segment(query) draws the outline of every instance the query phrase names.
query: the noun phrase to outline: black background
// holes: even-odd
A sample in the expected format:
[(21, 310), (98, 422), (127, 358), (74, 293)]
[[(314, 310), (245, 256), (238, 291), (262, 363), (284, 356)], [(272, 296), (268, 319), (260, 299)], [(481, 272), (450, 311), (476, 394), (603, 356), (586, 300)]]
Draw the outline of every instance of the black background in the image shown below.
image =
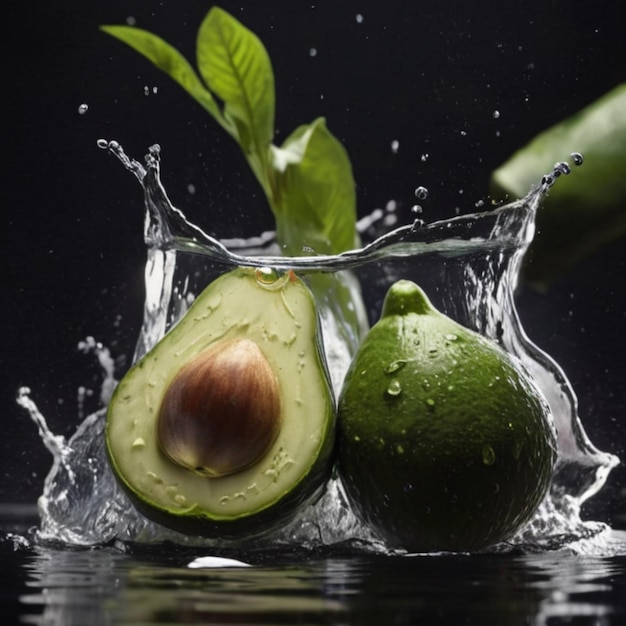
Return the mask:
[[(163, 150), (163, 179), (174, 202), (217, 236), (251, 235), (272, 225), (264, 201), (236, 146), (179, 87), (131, 50), (98, 31), (98, 24), (125, 23), (131, 15), (139, 26), (159, 34), (193, 60), (195, 33), (211, 2), (134, 0), (95, 2), (13, 3), (4, 8), (2, 243), (4, 290), (1, 337), (2, 399), (0, 450), (0, 501), (32, 502), (39, 493), (50, 462), (33, 425), (13, 400), (19, 386), (28, 385), (54, 433), (70, 436), (77, 425), (77, 387), (97, 388), (98, 369), (75, 348), (89, 334), (111, 347), (121, 366), (131, 355), (141, 316), (144, 250), (142, 240), (142, 199), (139, 185), (114, 159), (96, 147), (97, 138), (118, 139), (130, 155), (140, 159), (149, 145), (159, 142)], [(430, 189), (423, 216), (427, 221), (473, 210), (476, 202), (487, 197), (489, 173), (538, 132), (578, 110), (626, 79), (621, 3), (549, 0), (514, 2), (371, 1), (347, 2), (222, 1), (221, 5), (258, 34), (269, 50), (276, 76), (278, 141), (299, 124), (323, 114), (352, 157), (361, 216), (395, 199), (402, 219), (410, 220), (415, 188), (420, 184)], [(579, 397), (581, 417), (596, 445), (626, 458), (624, 427), (626, 396), (624, 277), (626, 258), (623, 239), (603, 249), (539, 294), (523, 284), (518, 295), (521, 317), (530, 336), (562, 364)], [(617, 469), (603, 493), (594, 499), (590, 514), (624, 528), (625, 471)], [(400, 141), (397, 155), (391, 149), (392, 140)], [(89, 105), (86, 114), (78, 114), (81, 103)]]

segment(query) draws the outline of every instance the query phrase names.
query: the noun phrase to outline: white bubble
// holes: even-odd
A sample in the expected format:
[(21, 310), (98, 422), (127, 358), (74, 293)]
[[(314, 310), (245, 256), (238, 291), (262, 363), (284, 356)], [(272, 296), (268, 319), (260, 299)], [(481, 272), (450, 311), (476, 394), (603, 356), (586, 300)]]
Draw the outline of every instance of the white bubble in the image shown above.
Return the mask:
[(356, 22), (360, 24), (361, 22), (362, 24), (364, 20), (364, 16), (361, 14), (357, 14), (355, 20), (356, 18)]
[(393, 153), (397, 153), (399, 149), (399, 141), (397, 140), (393, 140), (391, 143), (391, 149)]
[(78, 108), (78, 112), (80, 115), (84, 115), (88, 110), (88, 105), (84, 103), (81, 103)]

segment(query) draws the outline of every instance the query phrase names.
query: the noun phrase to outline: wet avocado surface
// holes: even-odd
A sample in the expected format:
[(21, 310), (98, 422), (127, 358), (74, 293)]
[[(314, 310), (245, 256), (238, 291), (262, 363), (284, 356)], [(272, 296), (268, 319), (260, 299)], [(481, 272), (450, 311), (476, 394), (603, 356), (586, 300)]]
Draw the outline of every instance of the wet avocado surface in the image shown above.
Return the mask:
[[(333, 401), (319, 342), (317, 313), (311, 293), (303, 282), (292, 273), (277, 277), (259, 270), (239, 268), (219, 278), (206, 288), (175, 327), (142, 359), (135, 365), (118, 385), (108, 411), (106, 433), (107, 450), (115, 473), (122, 485), (144, 512), (173, 527), (189, 519), (208, 522), (211, 529), (267, 511), (275, 522), (292, 513), (320, 483), (329, 464), (334, 427)], [(165, 391), (184, 365), (218, 341), (244, 338), (256, 344), (269, 364), (278, 382), (281, 399), (280, 431), (265, 455), (251, 467), (230, 475), (214, 478), (197, 475), (171, 461), (161, 450), (156, 435), (156, 420)]]

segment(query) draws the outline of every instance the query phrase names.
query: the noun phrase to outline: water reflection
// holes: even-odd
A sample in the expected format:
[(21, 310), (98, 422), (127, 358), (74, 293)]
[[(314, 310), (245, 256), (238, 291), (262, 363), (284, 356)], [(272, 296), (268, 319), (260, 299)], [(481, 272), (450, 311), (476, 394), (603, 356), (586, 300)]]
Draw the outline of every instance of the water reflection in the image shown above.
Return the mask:
[[(130, 555), (127, 547), (74, 550), (39, 547), (6, 555), (5, 566), (15, 560), (25, 581), (19, 596), (22, 624), (197, 624), (414, 624), (418, 623), (538, 625), (565, 623), (605, 625), (623, 623), (626, 613), (622, 599), (626, 589), (626, 557), (592, 557), (563, 551), (532, 554), (496, 554), (395, 557), (364, 554), (350, 548), (308, 552), (289, 550), (229, 555), (251, 563), (252, 567), (193, 569), (188, 566), (198, 554), (170, 546), (159, 550), (142, 548)], [(618, 532), (613, 535), (616, 551), (624, 552), (626, 533)]]

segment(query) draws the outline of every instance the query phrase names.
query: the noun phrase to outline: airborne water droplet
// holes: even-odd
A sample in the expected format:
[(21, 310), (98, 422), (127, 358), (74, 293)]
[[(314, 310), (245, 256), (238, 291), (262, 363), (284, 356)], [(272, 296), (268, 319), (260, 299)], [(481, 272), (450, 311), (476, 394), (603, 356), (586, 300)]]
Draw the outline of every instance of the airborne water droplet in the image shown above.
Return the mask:
[(88, 105), (84, 103), (81, 103), (78, 108), (78, 112), (80, 115), (84, 115), (88, 110)]
[(424, 200), (428, 197), (428, 193), (429, 193), (427, 188), (423, 186), (418, 186), (415, 190), (414, 194), (416, 198), (420, 200)]
[(555, 164), (554, 169), (554, 176), (557, 177), (561, 175), (561, 174), (568, 175), (571, 171), (570, 167), (567, 162), (563, 161)]
[(584, 160), (582, 153), (574, 152), (570, 155), (574, 163), (574, 165), (579, 166), (583, 164)]

